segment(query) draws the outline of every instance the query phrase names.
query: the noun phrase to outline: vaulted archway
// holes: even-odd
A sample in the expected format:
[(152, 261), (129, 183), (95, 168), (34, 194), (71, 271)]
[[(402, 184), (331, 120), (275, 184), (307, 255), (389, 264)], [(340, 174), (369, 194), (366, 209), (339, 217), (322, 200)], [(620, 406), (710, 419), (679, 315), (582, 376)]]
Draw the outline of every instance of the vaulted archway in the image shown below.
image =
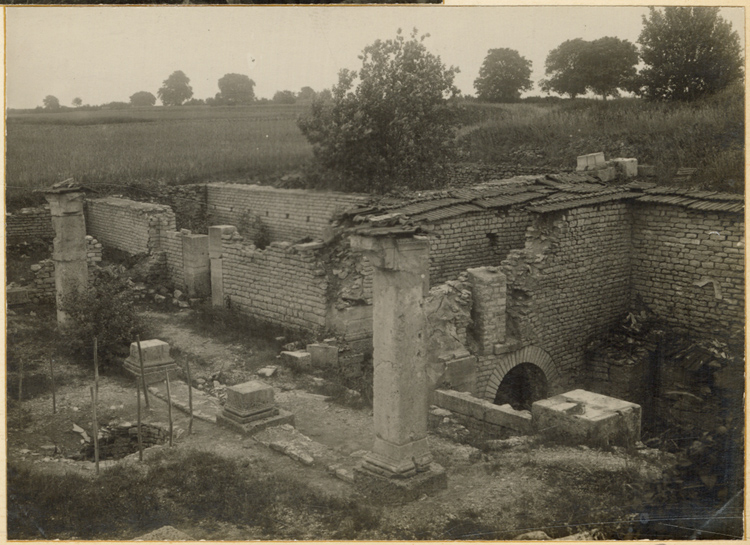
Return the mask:
[[(526, 404), (528, 399), (539, 395), (548, 396), (550, 390), (559, 383), (560, 375), (552, 359), (547, 352), (535, 346), (528, 346), (506, 355), (501, 358), (486, 385), (483, 398), (494, 403), (499, 394), (500, 402), (509, 402), (513, 404), (512, 400), (519, 404)], [(518, 390), (515, 401), (508, 393), (514, 389)], [(502, 383), (508, 377), (504, 390), (499, 390)], [(518, 368), (512, 375), (508, 376), (511, 371)]]

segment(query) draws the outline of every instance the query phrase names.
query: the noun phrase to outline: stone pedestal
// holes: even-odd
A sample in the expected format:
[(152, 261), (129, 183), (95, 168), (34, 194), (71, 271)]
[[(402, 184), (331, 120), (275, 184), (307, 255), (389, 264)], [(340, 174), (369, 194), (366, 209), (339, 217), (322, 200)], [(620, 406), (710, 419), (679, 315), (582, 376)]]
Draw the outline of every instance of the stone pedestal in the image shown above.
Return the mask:
[(393, 493), (410, 500), (412, 494), (403, 491), (435, 487), (444, 488), (446, 484), (444, 471), (433, 461), (427, 442), (427, 416), (429, 404), (429, 389), (426, 365), (426, 319), (423, 306), (426, 293), (429, 287), (429, 243), (426, 237), (405, 238), (357, 236), (352, 238), (352, 248), (365, 252), (374, 269), (373, 275), (374, 413), (375, 440), (373, 450), (365, 456), (362, 465), (355, 473), (355, 482), (359, 482), (366, 491), (391, 489)]
[(245, 434), (252, 434), (269, 427), (285, 424), (294, 424), (294, 415), (275, 406), (273, 388), (259, 381), (251, 381), (227, 388), (227, 400), (225, 406), (217, 416), (217, 423), (223, 426), (228, 427)]
[[(179, 369), (170, 355), (170, 347), (168, 343), (157, 339), (146, 340), (141, 342), (141, 350), (143, 358), (144, 376), (147, 384), (155, 383), (165, 380), (165, 373), (169, 373), (170, 380), (177, 378)], [(130, 355), (124, 360), (124, 369), (133, 376), (140, 378), (141, 374), (140, 362), (137, 343), (135, 342), (130, 345)]]
[(86, 290), (88, 281), (86, 234), (83, 210), (83, 194), (79, 188), (60, 187), (51, 189), (45, 192), (45, 197), (49, 203), (52, 223), (55, 233), (52, 259), (55, 265), (55, 278), (57, 313), (57, 320), (59, 324), (64, 324), (68, 319), (68, 315), (64, 311), (64, 300)]

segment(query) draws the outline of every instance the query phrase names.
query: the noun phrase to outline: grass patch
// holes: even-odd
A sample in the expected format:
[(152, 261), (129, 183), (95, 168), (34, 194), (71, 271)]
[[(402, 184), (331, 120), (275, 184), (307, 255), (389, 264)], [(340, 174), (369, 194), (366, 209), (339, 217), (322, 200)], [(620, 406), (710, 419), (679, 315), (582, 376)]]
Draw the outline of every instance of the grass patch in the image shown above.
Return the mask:
[(37, 474), (11, 466), (8, 473), (8, 534), (11, 539), (54, 538), (105, 539), (130, 539), (164, 525), (194, 524), (197, 519), (207, 526), (219, 522), (228, 522), (248, 528), (248, 538), (273, 537), (277, 539), (304, 538), (352, 539), (362, 532), (377, 527), (379, 519), (372, 509), (354, 502), (324, 495), (289, 477), (263, 473), (245, 462), (225, 458), (206, 452), (169, 450), (148, 460), (142, 472), (122, 465), (106, 470), (96, 479), (71, 474), (54, 476)]

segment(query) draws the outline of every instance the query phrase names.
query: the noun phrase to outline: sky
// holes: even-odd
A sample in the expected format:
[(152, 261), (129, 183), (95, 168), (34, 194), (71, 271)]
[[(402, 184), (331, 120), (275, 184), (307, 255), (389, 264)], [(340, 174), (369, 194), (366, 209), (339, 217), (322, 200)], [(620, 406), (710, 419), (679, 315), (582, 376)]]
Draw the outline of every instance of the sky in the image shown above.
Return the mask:
[[(305, 85), (318, 91), (335, 85), (340, 68), (358, 69), (361, 64), (358, 57), (364, 47), (377, 39), (395, 38), (398, 28), (431, 34), (425, 43), (430, 51), (440, 56), (445, 64), (461, 68), (455, 82), (463, 94), (474, 94), (473, 82), (489, 49), (510, 47), (532, 62), (534, 89), (527, 94), (544, 95), (538, 88), (547, 54), (565, 40), (579, 38), (590, 40), (610, 35), (636, 43), (647, 7), (526, 6), (460, 7), (415, 5), (407, 6), (268, 6), (48, 7), (6, 6), (6, 105), (10, 108), (32, 108), (41, 105), (45, 95), (55, 95), (63, 106), (80, 96), (84, 104), (100, 104), (113, 101), (126, 101), (138, 90), (156, 94), (163, 81), (175, 70), (181, 70), (190, 78), (195, 98), (213, 97), (218, 91), (217, 80), (227, 73), (247, 74), (256, 84), (255, 96), (271, 98), (277, 90), (299, 91)], [(744, 47), (744, 12), (742, 8), (722, 8), (721, 14), (740, 35)]]

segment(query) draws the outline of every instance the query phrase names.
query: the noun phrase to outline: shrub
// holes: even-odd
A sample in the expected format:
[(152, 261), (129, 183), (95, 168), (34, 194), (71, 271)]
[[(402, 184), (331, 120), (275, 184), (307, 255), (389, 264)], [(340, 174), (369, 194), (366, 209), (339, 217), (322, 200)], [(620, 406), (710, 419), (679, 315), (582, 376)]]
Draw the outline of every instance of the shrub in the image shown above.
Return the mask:
[(88, 290), (63, 298), (62, 308), (69, 316), (69, 321), (63, 328), (63, 332), (69, 339), (71, 349), (78, 354), (91, 356), (93, 348), (93, 338), (97, 336), (99, 365), (104, 366), (114, 363), (127, 355), (130, 342), (134, 340), (136, 335), (142, 333), (143, 327), (134, 309), (134, 296), (125, 280), (120, 278), (113, 267), (96, 268)]

